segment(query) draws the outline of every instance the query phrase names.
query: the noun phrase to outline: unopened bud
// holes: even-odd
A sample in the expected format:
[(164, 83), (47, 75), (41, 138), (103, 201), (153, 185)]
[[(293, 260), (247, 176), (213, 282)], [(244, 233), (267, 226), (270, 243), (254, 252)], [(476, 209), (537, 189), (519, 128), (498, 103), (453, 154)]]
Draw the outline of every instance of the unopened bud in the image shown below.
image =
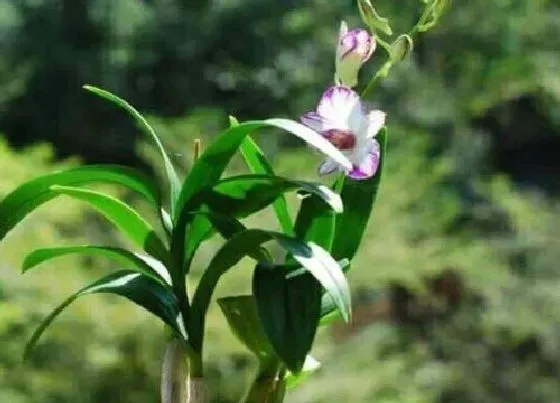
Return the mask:
[(408, 54), (412, 52), (413, 48), (413, 40), (409, 35), (403, 34), (398, 37), (391, 45), (390, 50), (390, 56), (393, 63), (396, 63), (405, 59), (408, 55)]
[(341, 24), (338, 42), (336, 52), (336, 79), (337, 83), (350, 87), (354, 87), (358, 82), (358, 73), (363, 64), (371, 57), (376, 47), (376, 42), (374, 37), (365, 29), (355, 29), (349, 31), (345, 22), (342, 22)]
[(365, 24), (373, 31), (380, 31), (387, 35), (392, 35), (392, 30), (390, 26), (387, 18), (384, 18), (379, 15), (373, 6), (370, 0), (358, 0), (358, 5), (360, 13)]

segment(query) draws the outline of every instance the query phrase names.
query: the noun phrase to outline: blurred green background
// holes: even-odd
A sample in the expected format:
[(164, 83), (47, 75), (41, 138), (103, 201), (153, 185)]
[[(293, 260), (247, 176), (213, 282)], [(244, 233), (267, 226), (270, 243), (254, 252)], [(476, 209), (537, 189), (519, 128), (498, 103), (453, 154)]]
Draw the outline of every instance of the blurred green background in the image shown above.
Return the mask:
[[(350, 276), (355, 296), (356, 322), (351, 333), (350, 328), (321, 329), (314, 354), (324, 365), (319, 373), (288, 395), (287, 402), (374, 402), (378, 403), (485, 402), (559, 402), (560, 394), (560, 0), (458, 0), (436, 28), (417, 40), (413, 56), (393, 69), (390, 76), (372, 95), (371, 102), (387, 111), (390, 136), (388, 168), (372, 221)], [(115, 162), (152, 170), (154, 154), (124, 114), (81, 90), (82, 83), (96, 84), (123, 96), (148, 115), (184, 173), (189, 167), (193, 138), (209, 139), (226, 126), (228, 113), (240, 118), (295, 117), (314, 107), (322, 91), (332, 81), (334, 49), (340, 18), (359, 25), (358, 13), (352, 0), (0, 0), (0, 198), (26, 179), (67, 166), (90, 162)], [(94, 296), (75, 303), (45, 335), (28, 363), (21, 363), (25, 340), (43, 316), (67, 295), (115, 266), (102, 259), (68, 257), (21, 277), (20, 266), (25, 253), (36, 247), (80, 243), (119, 244), (123, 242), (101, 218), (75, 202), (61, 198), (36, 211), (0, 245), (0, 403), (42, 402), (140, 403), (157, 401), (163, 329), (155, 319), (117, 298)], [(207, 364), (213, 402), (237, 402), (256, 364), (232, 336), (215, 306), (208, 324)], [(296, 140), (277, 134), (258, 138), (280, 173), (314, 179), (319, 156), (311, 158)], [(399, 33), (409, 29), (420, 14), (420, 0), (375, 0), (375, 5)], [(220, 296), (249, 290), (250, 262), (245, 262), (220, 285)], [(461, 279), (461, 293), (428, 285), (449, 268)], [(362, 73), (366, 79), (385, 58), (381, 49)], [(249, 220), (254, 224), (275, 227), (270, 211)], [(195, 278), (217, 243), (212, 242), (201, 252)], [(243, 170), (242, 162), (236, 160), (231, 171)], [(135, 203), (133, 196), (109, 189)]]

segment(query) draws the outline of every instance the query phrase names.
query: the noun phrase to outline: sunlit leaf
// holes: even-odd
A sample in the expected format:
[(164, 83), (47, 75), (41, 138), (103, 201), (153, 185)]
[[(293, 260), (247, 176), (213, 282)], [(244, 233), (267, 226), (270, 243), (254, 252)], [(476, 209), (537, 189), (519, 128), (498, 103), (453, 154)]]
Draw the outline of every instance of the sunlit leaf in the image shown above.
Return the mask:
[[(258, 174), (263, 174), (274, 175), (274, 171), (273, 168), (256, 142), (247, 134), (240, 147), (240, 151), (247, 165), (252, 172)], [(286, 198), (282, 195), (273, 204), (273, 206), (275, 213), (283, 232), (289, 235), (293, 235), (293, 224), (289, 213)], [(230, 125), (233, 127), (239, 125), (239, 122), (234, 117), (230, 116)]]
[(160, 195), (157, 187), (152, 179), (131, 168), (114, 165), (91, 165), (78, 167), (37, 177), (21, 185), (5, 197), (0, 203), (0, 241), (12, 229), (31, 212), (40, 206), (61, 194), (50, 189), (54, 185), (71, 186), (81, 186), (96, 183), (113, 183), (122, 185), (141, 194), (157, 207), (160, 203)]
[[(80, 246), (57, 247), (37, 249), (27, 255), (23, 263), (23, 273), (49, 260), (73, 254), (92, 254), (101, 255), (112, 259), (116, 259), (131, 266), (137, 271), (150, 277), (166, 285), (171, 285), (171, 279), (163, 263), (149, 256), (133, 252), (121, 248), (102, 246), (86, 245)], [(126, 268), (131, 270), (131, 267)]]
[(83, 88), (117, 105), (127, 111), (134, 120), (142, 132), (148, 136), (152, 141), (161, 155), (168, 180), (170, 185), (171, 202), (172, 210), (178, 197), (180, 188), (180, 182), (174, 167), (161, 142), (154, 130), (140, 113), (131, 105), (126, 101), (113, 94), (108, 91), (89, 85), (85, 85)]
[(288, 389), (294, 388), (310, 377), (310, 375), (317, 371), (321, 367), (321, 363), (314, 358), (310, 355), (307, 355), (301, 371), (297, 374), (288, 371), (286, 375), (286, 385)]
[(159, 260), (166, 261), (168, 256), (164, 245), (150, 225), (141, 215), (129, 206), (121, 201), (115, 198), (100, 192), (79, 188), (63, 186), (51, 186), (51, 190), (58, 193), (66, 195), (89, 204), (101, 213), (132, 241), (148, 253)]

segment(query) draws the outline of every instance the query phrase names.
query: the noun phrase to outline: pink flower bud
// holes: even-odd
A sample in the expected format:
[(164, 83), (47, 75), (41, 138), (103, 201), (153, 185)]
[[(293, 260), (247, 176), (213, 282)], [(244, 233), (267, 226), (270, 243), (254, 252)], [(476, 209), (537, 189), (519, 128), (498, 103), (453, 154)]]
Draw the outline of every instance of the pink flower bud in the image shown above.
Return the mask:
[(353, 87), (357, 85), (358, 81), (358, 73), (361, 67), (372, 55), (376, 47), (376, 42), (374, 37), (369, 34), (369, 32), (363, 29), (357, 29), (349, 31), (346, 23), (342, 21), (340, 30), (339, 39), (337, 47), (336, 74), (336, 80), (338, 84)]

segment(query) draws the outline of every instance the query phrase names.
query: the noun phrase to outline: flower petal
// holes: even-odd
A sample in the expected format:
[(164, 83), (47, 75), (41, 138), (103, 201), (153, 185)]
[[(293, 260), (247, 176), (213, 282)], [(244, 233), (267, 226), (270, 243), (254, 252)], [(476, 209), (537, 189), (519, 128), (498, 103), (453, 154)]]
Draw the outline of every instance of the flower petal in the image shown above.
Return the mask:
[(332, 173), (340, 168), (340, 166), (337, 162), (330, 158), (328, 158), (323, 161), (319, 167), (318, 171), (320, 175), (327, 175)]
[[(369, 152), (359, 165), (355, 165), (352, 170), (347, 174), (351, 179), (362, 180), (368, 179), (375, 175), (379, 166), (380, 155), (379, 152)], [(376, 141), (377, 149), (380, 148)]]
[(317, 108), (317, 113), (324, 119), (332, 122), (336, 124), (338, 129), (348, 129), (348, 121), (351, 115), (358, 113), (362, 116), (363, 115), (361, 102), (358, 94), (348, 87), (342, 86), (333, 86), (324, 92)]
[(336, 123), (326, 119), (316, 112), (312, 111), (305, 114), (300, 117), (300, 121), (305, 125), (314, 130), (321, 133), (332, 129), (336, 129), (338, 127)]
[(366, 135), (367, 138), (374, 138), (377, 134), (385, 124), (386, 113), (380, 110), (372, 110), (367, 116), (368, 125)]
[(312, 111), (305, 114), (300, 117), (300, 120), (303, 124), (316, 131), (319, 132), (323, 131), (324, 123), (324, 119), (316, 112)]
[(268, 119), (262, 122), (268, 125), (280, 128), (293, 134), (302, 139), (310, 145), (316, 148), (327, 156), (337, 161), (339, 164), (347, 169), (350, 169), (352, 165), (346, 156), (326, 139), (318, 133), (306, 126), (292, 120), (279, 118), (274, 118), (272, 119)]

